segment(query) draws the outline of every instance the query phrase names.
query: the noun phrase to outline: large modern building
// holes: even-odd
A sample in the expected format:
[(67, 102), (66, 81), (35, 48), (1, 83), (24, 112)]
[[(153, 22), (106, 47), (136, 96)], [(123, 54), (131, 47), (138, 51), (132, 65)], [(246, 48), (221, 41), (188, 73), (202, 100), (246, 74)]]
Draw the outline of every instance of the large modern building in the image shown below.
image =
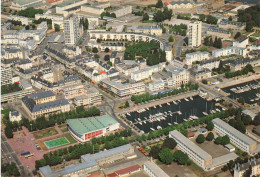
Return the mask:
[(201, 44), (201, 42), (202, 38), (201, 40), (202, 26), (202, 22), (198, 21), (192, 21), (188, 26), (188, 45), (191, 47), (199, 47)]
[(147, 174), (151, 177), (169, 177), (169, 175), (168, 175), (158, 166), (153, 162), (147, 161), (149, 162), (145, 162), (143, 165), (143, 168), (146, 173)]
[(98, 152), (100, 153), (82, 155), (81, 158), (81, 162), (83, 162), (76, 165), (71, 165), (62, 169), (57, 171), (53, 171), (49, 166), (40, 167), (39, 172), (43, 177), (57, 177), (84, 176), (88, 176), (89, 174), (94, 172), (100, 170), (100, 166), (124, 159), (135, 154), (133, 145), (127, 144), (122, 146), (120, 146), (106, 151)]
[(169, 137), (174, 139), (177, 143), (177, 148), (179, 149), (188, 155), (189, 157), (190, 158), (201, 167), (204, 169), (205, 169), (212, 164), (212, 156), (198, 146), (187, 138), (177, 130), (176, 130), (169, 132)]
[(47, 4), (46, 1), (42, 0), (14, 0), (14, 2), (13, 0), (10, 8), (16, 10), (21, 10), (25, 9), (29, 7), (40, 8), (45, 8), (49, 6), (48, 2)]
[(74, 101), (77, 106), (82, 106), (82, 105), (91, 107), (92, 106), (96, 106), (101, 104), (102, 102), (102, 95), (96, 88), (92, 87), (87, 87), (86, 85), (85, 90), (86, 88), (84, 95), (81, 95), (74, 98)]
[(65, 99), (71, 99), (81, 95), (85, 94), (85, 88), (83, 84), (74, 84), (76, 85), (71, 85), (64, 87), (63, 87), (62, 91), (65, 97)]
[(68, 101), (64, 99), (57, 100), (56, 97), (53, 92), (49, 91), (45, 91), (47, 92), (42, 92), (29, 95), (26, 96), (22, 98), (22, 105), (25, 110), (33, 120), (40, 116), (44, 115), (48, 115), (54, 113), (65, 112), (70, 111), (70, 105)]
[(12, 82), (12, 75), (11, 68), (5, 68), (1, 67), (1, 86), (11, 84)]
[(77, 16), (73, 16), (68, 17), (68, 19), (64, 20), (64, 30), (65, 44), (70, 45), (76, 45), (79, 40), (81, 37), (83, 33), (83, 27), (80, 23), (80, 18)]
[(244, 48), (232, 46), (232, 47), (223, 48), (214, 50), (212, 50), (212, 56), (215, 57), (227, 56), (235, 54), (236, 55), (242, 55), (244, 57), (246, 56), (247, 52), (246, 48)]
[(239, 148), (244, 151), (251, 154), (255, 152), (257, 147), (257, 143), (253, 140), (247, 136), (231, 126), (225, 122), (218, 118), (214, 119), (211, 121), (213, 122), (215, 131), (221, 135), (221, 136), (228, 135), (230, 139), (231, 143), (232, 143)]
[(103, 115), (103, 116), (87, 118), (71, 119), (67, 120), (67, 122), (69, 130), (74, 137), (81, 142), (85, 142), (90, 140), (95, 137), (97, 137), (104, 136), (106, 133), (115, 131), (119, 129), (120, 124), (112, 117), (108, 115)]

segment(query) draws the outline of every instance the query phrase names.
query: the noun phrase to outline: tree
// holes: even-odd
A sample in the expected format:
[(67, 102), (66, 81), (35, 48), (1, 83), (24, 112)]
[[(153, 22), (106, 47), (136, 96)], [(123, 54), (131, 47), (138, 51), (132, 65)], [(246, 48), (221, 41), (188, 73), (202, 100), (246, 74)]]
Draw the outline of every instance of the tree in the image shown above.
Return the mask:
[(206, 85), (207, 85), (208, 81), (206, 79), (202, 79), (202, 83)]
[(177, 144), (175, 140), (172, 138), (167, 137), (164, 141), (162, 145), (162, 149), (165, 148), (174, 149), (175, 148)]
[(129, 102), (127, 100), (125, 103), (125, 108), (128, 108), (129, 106)]
[(105, 52), (108, 53), (110, 51), (109, 48), (105, 48)]
[(220, 136), (215, 139), (215, 144), (219, 145), (220, 144), (222, 143), (222, 137)]
[(149, 20), (149, 16), (146, 12), (144, 15), (143, 13), (143, 19), (141, 20), (145, 21)]
[(221, 143), (222, 145), (226, 145), (230, 143), (230, 139), (229, 139), (228, 135), (226, 135), (222, 137), (222, 142)]
[(232, 21), (232, 16), (229, 16), (228, 20), (231, 21)]
[(158, 159), (159, 157), (160, 149), (156, 144), (154, 147), (153, 145), (150, 151), (149, 156), (153, 157), (154, 159)]
[(98, 53), (98, 50), (95, 46), (92, 50), (93, 53)]
[(55, 31), (55, 32), (59, 32), (60, 30), (60, 25), (56, 24), (54, 25)]
[(27, 24), (25, 27), (26, 30), (29, 30), (30, 28), (29, 24), (28, 26)]
[(212, 36), (210, 39), (209, 46), (213, 46), (213, 41)]
[(242, 33), (241, 35), (241, 32), (237, 32), (234, 37), (234, 39), (236, 39), (240, 37), (241, 37)]
[(254, 118), (253, 123), (256, 127), (257, 126), (260, 125), (260, 113), (258, 113), (258, 115)]
[(210, 131), (206, 137), (207, 142), (208, 141), (212, 141), (214, 138), (214, 134), (211, 132)]
[(222, 48), (222, 42), (221, 38), (218, 38), (217, 45), (217, 46), (219, 49)]
[(174, 42), (174, 39), (172, 35), (170, 35), (169, 40), (169, 42)]
[(213, 45), (214, 47), (218, 48), (218, 39), (219, 38), (215, 37)]
[(214, 124), (210, 121), (208, 122), (206, 127), (208, 131), (212, 131), (214, 128)]
[(112, 66), (112, 62), (110, 61), (107, 62), (108, 65)]
[(235, 125), (235, 128), (241, 132), (245, 134), (246, 132), (246, 128), (244, 124), (241, 120), (238, 120)]
[(196, 138), (196, 142), (200, 144), (204, 142), (205, 140), (205, 138), (203, 134), (202, 134), (198, 135), (198, 137)]
[(159, 155), (160, 161), (166, 164), (171, 164), (174, 158), (173, 159), (173, 155), (170, 149), (168, 148), (164, 148), (160, 151)]
[(162, 8), (163, 7), (163, 3), (162, 0), (158, 0), (158, 1), (155, 6), (157, 7), (155, 8)]
[(189, 159), (188, 155), (187, 154), (182, 152), (183, 151), (178, 150), (173, 153), (173, 157), (174, 161), (178, 162), (179, 164), (184, 165), (188, 163)]
[(4, 130), (5, 132), (6, 137), (9, 138), (13, 138), (13, 132), (11, 128), (7, 126), (6, 126)]
[(204, 45), (209, 46), (210, 44), (209, 37), (205, 37), (204, 40)]
[(104, 58), (105, 61), (109, 61), (110, 60), (110, 56), (109, 55), (105, 55)]

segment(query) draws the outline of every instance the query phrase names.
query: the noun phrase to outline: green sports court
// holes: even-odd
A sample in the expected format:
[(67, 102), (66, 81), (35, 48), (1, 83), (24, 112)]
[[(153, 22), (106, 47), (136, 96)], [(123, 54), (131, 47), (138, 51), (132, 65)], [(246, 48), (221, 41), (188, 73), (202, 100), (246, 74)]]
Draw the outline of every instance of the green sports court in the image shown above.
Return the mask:
[(49, 149), (65, 145), (71, 143), (66, 139), (68, 138), (62, 137), (60, 138), (59, 138), (51, 140), (44, 142), (44, 143), (48, 149)]

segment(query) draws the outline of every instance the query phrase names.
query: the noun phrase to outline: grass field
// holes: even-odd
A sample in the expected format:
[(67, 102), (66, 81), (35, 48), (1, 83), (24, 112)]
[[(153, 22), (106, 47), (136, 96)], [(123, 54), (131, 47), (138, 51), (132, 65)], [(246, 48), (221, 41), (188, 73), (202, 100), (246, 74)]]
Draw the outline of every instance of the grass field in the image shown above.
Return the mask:
[(68, 144), (70, 144), (69, 140), (67, 138), (63, 137), (62, 137), (60, 138), (59, 138), (51, 140), (44, 142), (44, 143), (48, 149), (49, 149), (61, 146)]
[(72, 137), (70, 133), (66, 133), (68, 134), (65, 134), (65, 136), (70, 143), (71, 144), (78, 142)]

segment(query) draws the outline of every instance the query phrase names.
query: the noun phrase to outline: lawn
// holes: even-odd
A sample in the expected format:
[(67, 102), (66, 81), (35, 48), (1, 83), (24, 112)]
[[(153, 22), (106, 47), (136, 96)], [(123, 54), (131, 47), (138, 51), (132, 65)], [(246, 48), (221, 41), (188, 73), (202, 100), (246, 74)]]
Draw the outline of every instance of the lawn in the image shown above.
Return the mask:
[(19, 91), (22, 90), (19, 86), (19, 84), (17, 83), (13, 83), (15, 84), (2, 85), (1, 88), (1, 94), (6, 94)]
[(51, 140), (44, 142), (44, 143), (48, 149), (54, 148), (60, 146), (67, 145), (65, 144), (70, 144), (70, 142), (66, 139), (68, 138), (62, 137), (60, 138), (59, 138)]
[(33, 134), (36, 139), (40, 139), (41, 138), (50, 136), (58, 134), (57, 130), (54, 128), (50, 128), (52, 129), (43, 130), (33, 133)]
[(61, 131), (63, 132), (67, 132), (68, 130), (68, 128), (66, 127), (64, 128), (62, 128)]
[(66, 133), (68, 134), (65, 134), (65, 136), (70, 143), (71, 144), (78, 142), (72, 137), (70, 133)]

